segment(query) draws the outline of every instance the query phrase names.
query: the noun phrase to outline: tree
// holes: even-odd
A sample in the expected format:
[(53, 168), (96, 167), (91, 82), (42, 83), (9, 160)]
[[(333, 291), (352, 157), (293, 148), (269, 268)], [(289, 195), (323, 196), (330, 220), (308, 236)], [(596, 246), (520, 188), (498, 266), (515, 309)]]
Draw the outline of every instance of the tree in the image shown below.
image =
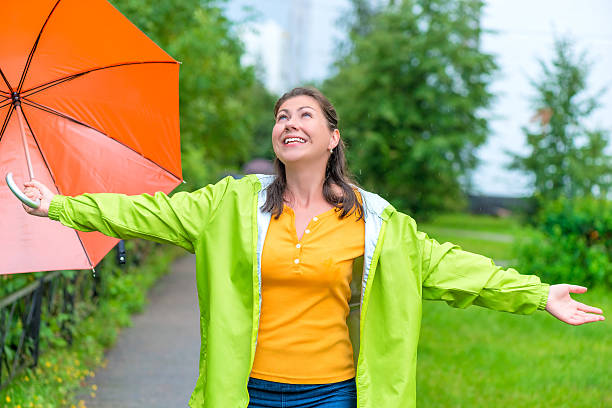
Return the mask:
[(398, 207), (419, 215), (450, 208), (457, 208), (463, 197), (462, 189), (468, 185), (470, 171), (478, 164), (474, 149), (485, 142), (488, 132), (488, 122), (481, 114), (493, 98), (486, 87), (497, 67), (493, 57), (481, 51), (479, 45), (480, 30), (479, 19), (483, 2), (478, 0), (455, 1), (439, 0), (405, 0), (374, 7), (371, 2), (354, 1), (356, 12), (349, 31), (350, 41), (343, 49), (343, 56), (335, 63), (337, 73), (323, 85), (338, 110), (342, 135), (349, 145), (349, 163), (360, 183), (386, 196)]
[(180, 95), (181, 139), (184, 176), (187, 182), (183, 188), (192, 189), (216, 180), (223, 172), (235, 171), (250, 159), (255, 148), (261, 145), (261, 137), (253, 138), (254, 133), (259, 134), (264, 118), (272, 118), (272, 106), (263, 106), (261, 100), (270, 101), (269, 93), (257, 79), (254, 67), (243, 67), (240, 61), (245, 49), (235, 33), (233, 23), (226, 18), (220, 5), (223, 1), (207, 0), (112, 0), (119, 10), (173, 57), (182, 62), (180, 74)]
[(592, 195), (606, 197), (611, 185), (611, 157), (605, 153), (608, 142), (608, 133), (604, 130), (587, 128), (585, 121), (599, 105), (598, 98), (604, 90), (594, 95), (587, 95), (586, 90), (591, 66), (585, 53), (578, 55), (574, 52), (571, 40), (558, 38), (555, 42), (555, 56), (550, 64), (540, 59), (541, 79), (531, 82), (536, 94), (532, 101), (536, 114), (532, 120), (533, 125), (522, 128), (531, 152), (525, 156), (513, 155), (512, 169), (521, 170), (533, 176), (534, 197), (539, 201), (550, 201), (564, 196), (570, 198)]

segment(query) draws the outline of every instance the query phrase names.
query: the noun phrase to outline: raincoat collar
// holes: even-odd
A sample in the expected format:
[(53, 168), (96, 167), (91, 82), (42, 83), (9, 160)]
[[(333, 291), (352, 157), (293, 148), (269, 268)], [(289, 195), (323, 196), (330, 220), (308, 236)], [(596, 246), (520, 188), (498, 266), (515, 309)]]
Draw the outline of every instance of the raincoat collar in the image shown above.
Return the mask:
[[(364, 260), (361, 296), (361, 303), (363, 302), (363, 298), (372, 263), (375, 250), (383, 224), (395, 210), (388, 202), (376, 194), (357, 188), (361, 195), (364, 211), (365, 232), (364, 249)], [(257, 269), (259, 284), (259, 300), (261, 308), (261, 261), (264, 242), (271, 218), (271, 214), (267, 212), (263, 212), (262, 208), (266, 200), (267, 194), (267, 188), (274, 180), (276, 176), (270, 175), (256, 174), (261, 186), (258, 193), (257, 214)]]

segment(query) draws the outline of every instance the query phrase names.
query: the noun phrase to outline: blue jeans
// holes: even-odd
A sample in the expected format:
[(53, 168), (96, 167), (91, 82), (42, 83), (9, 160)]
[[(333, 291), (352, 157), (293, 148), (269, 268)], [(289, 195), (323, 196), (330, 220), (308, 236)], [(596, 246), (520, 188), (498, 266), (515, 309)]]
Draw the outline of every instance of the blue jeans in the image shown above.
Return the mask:
[(341, 382), (326, 384), (291, 384), (274, 382), (253, 378), (249, 378), (248, 387), (250, 402), (247, 408), (312, 408), (316, 407), (325, 408), (356, 408), (356, 388), (355, 379), (346, 380)]

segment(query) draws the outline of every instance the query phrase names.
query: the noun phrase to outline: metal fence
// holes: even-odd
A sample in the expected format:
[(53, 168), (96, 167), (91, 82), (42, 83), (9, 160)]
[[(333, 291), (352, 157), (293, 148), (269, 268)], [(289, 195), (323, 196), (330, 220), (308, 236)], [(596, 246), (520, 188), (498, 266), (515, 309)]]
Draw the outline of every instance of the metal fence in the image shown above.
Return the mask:
[(50, 272), (27, 286), (0, 300), (0, 389), (4, 388), (18, 374), (25, 368), (37, 366), (41, 341), (41, 330), (47, 330), (52, 336), (43, 336), (42, 341), (62, 341), (71, 344), (74, 325), (92, 312), (98, 301), (99, 278), (85, 271)]

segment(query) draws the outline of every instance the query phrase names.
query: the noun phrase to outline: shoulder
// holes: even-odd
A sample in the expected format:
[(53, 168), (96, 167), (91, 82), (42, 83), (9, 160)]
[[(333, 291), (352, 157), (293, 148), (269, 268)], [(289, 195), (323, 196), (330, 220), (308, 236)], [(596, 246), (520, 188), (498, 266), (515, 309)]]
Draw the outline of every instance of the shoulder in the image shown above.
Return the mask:
[(396, 212), (393, 206), (386, 200), (377, 194), (370, 192), (358, 187), (357, 190), (361, 197), (362, 203), (366, 217), (369, 215), (378, 217), (384, 219), (388, 218), (392, 213)]

